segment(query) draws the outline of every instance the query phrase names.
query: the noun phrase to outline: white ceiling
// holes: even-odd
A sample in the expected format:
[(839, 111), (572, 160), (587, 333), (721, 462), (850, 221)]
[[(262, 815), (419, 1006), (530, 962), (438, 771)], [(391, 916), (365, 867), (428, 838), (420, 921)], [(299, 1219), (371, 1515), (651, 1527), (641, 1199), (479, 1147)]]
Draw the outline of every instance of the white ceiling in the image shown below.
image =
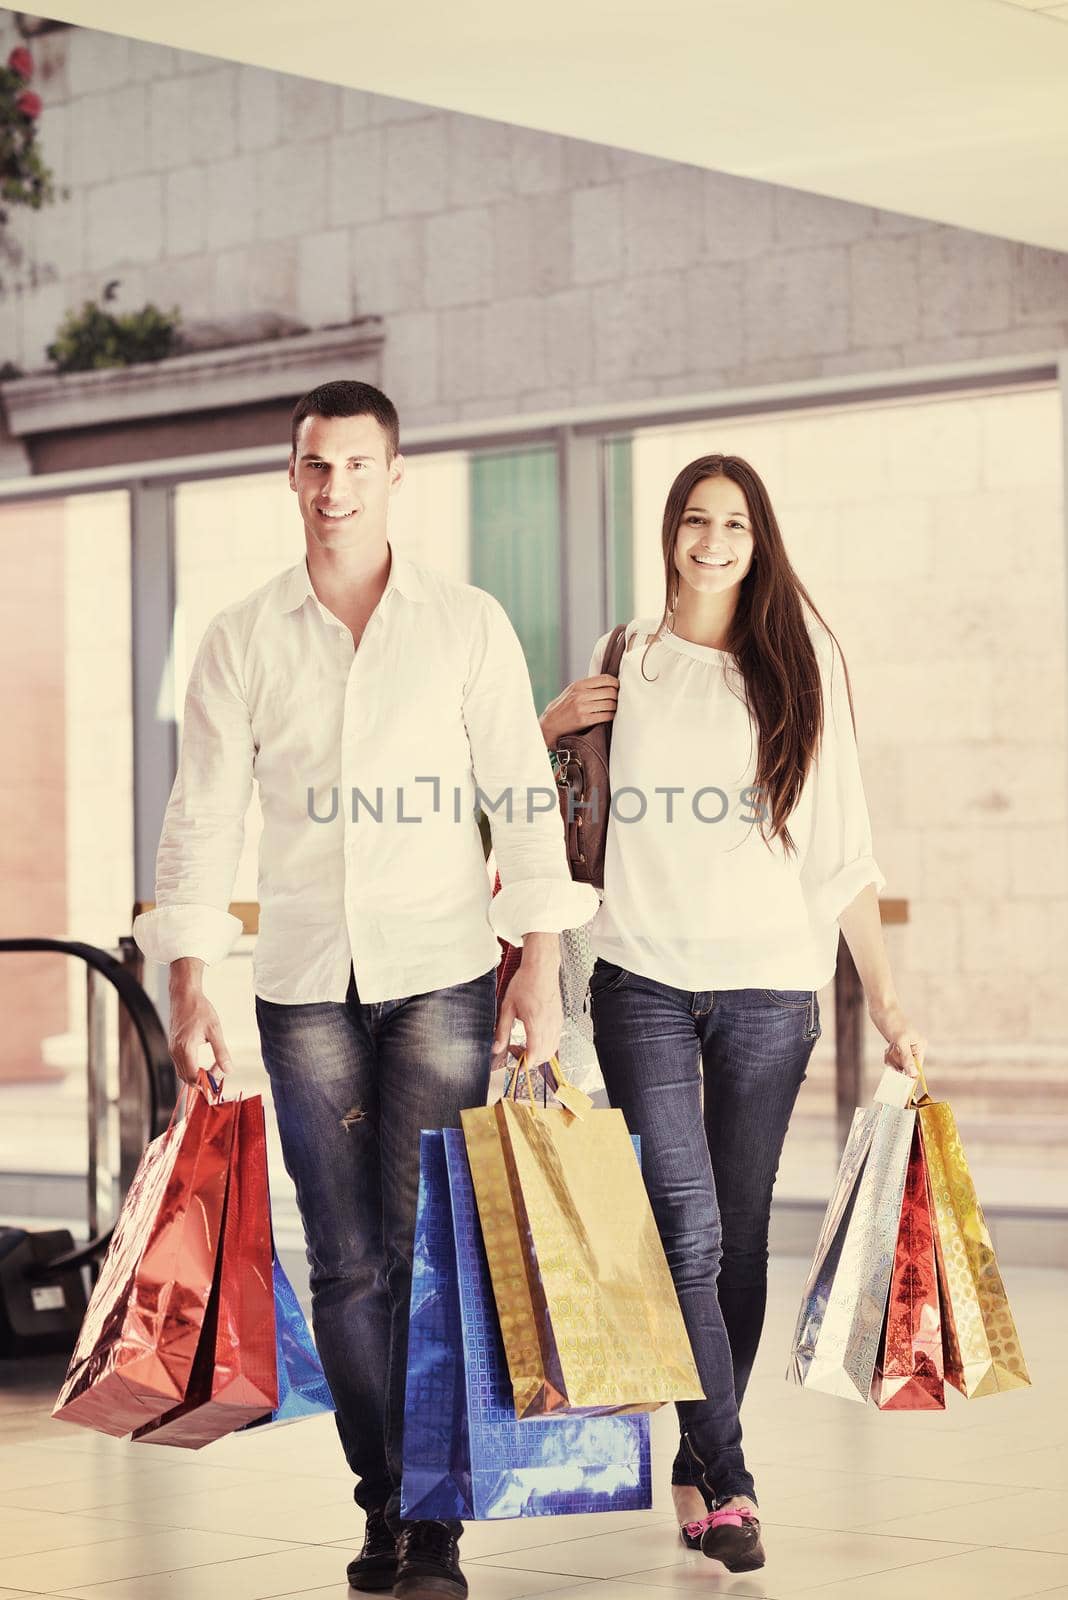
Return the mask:
[(1068, 251), (1068, 5), (997, 0), (612, 0), (319, 0), (311, 7), (289, 0), (68, 0), (47, 14), (90, 27), (774, 182)]

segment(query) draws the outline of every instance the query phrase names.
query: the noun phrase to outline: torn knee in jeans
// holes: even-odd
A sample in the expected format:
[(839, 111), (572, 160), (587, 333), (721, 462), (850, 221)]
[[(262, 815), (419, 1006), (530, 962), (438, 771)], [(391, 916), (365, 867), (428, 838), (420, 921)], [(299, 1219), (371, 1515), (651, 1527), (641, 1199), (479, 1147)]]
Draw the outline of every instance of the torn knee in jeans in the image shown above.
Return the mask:
[(352, 1106), (343, 1116), (340, 1123), (341, 1127), (347, 1131), (354, 1126), (362, 1122), (366, 1119), (366, 1113), (360, 1106)]

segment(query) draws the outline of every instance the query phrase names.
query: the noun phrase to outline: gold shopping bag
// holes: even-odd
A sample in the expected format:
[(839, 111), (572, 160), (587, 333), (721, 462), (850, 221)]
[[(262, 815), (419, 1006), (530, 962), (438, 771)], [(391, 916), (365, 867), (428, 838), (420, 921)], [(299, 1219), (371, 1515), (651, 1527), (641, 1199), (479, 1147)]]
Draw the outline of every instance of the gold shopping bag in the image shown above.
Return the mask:
[(928, 1168), (942, 1316), (946, 1380), (970, 1399), (1031, 1384), (990, 1236), (974, 1187), (951, 1107), (924, 1096), (918, 1103), (918, 1117)]
[[(544, 1107), (510, 1098), (462, 1112), (461, 1120), (518, 1417), (651, 1411), (669, 1401), (704, 1398), (683, 1319), (631, 1138), (620, 1110), (593, 1110), (589, 1098), (564, 1081), (555, 1060), (557, 1106)], [(513, 1095), (525, 1072), (513, 1073)]]

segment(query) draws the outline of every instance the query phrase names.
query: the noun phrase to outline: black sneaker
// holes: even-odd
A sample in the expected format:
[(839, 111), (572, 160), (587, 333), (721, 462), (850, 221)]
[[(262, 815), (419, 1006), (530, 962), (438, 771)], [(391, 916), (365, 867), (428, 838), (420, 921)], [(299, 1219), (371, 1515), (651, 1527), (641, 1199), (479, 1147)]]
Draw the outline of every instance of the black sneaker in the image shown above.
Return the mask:
[(386, 1523), (383, 1508), (376, 1508), (367, 1513), (363, 1547), (358, 1555), (348, 1564), (347, 1575), (350, 1588), (366, 1592), (391, 1592), (396, 1581), (398, 1562), (398, 1542)]
[(448, 1524), (440, 1521), (417, 1521), (403, 1525), (398, 1547), (398, 1568), (393, 1590), (396, 1600), (464, 1600), (468, 1593), (468, 1586), (458, 1563), (458, 1540)]
[(760, 1523), (754, 1513), (745, 1507), (726, 1507), (715, 1511), (708, 1519), (700, 1543), (701, 1552), (707, 1557), (719, 1561), (732, 1573), (752, 1571), (764, 1567), (766, 1559), (760, 1536)]

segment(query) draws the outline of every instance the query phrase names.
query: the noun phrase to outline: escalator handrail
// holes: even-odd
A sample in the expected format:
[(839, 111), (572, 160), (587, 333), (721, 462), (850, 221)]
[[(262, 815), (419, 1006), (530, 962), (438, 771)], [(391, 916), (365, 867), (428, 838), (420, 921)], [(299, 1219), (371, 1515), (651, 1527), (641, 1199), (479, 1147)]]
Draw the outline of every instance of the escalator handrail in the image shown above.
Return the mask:
[[(0, 940), (0, 952), (53, 952), (79, 959), (106, 978), (114, 987), (139, 1039), (148, 1082), (149, 1141), (163, 1133), (169, 1122), (177, 1094), (177, 1076), (159, 1014), (143, 987), (126, 967), (108, 951), (80, 941), (30, 937)], [(44, 1264), (36, 1270), (42, 1275), (53, 1273), (57, 1268), (79, 1266), (99, 1258), (107, 1248), (113, 1232), (113, 1228), (84, 1245)]]

